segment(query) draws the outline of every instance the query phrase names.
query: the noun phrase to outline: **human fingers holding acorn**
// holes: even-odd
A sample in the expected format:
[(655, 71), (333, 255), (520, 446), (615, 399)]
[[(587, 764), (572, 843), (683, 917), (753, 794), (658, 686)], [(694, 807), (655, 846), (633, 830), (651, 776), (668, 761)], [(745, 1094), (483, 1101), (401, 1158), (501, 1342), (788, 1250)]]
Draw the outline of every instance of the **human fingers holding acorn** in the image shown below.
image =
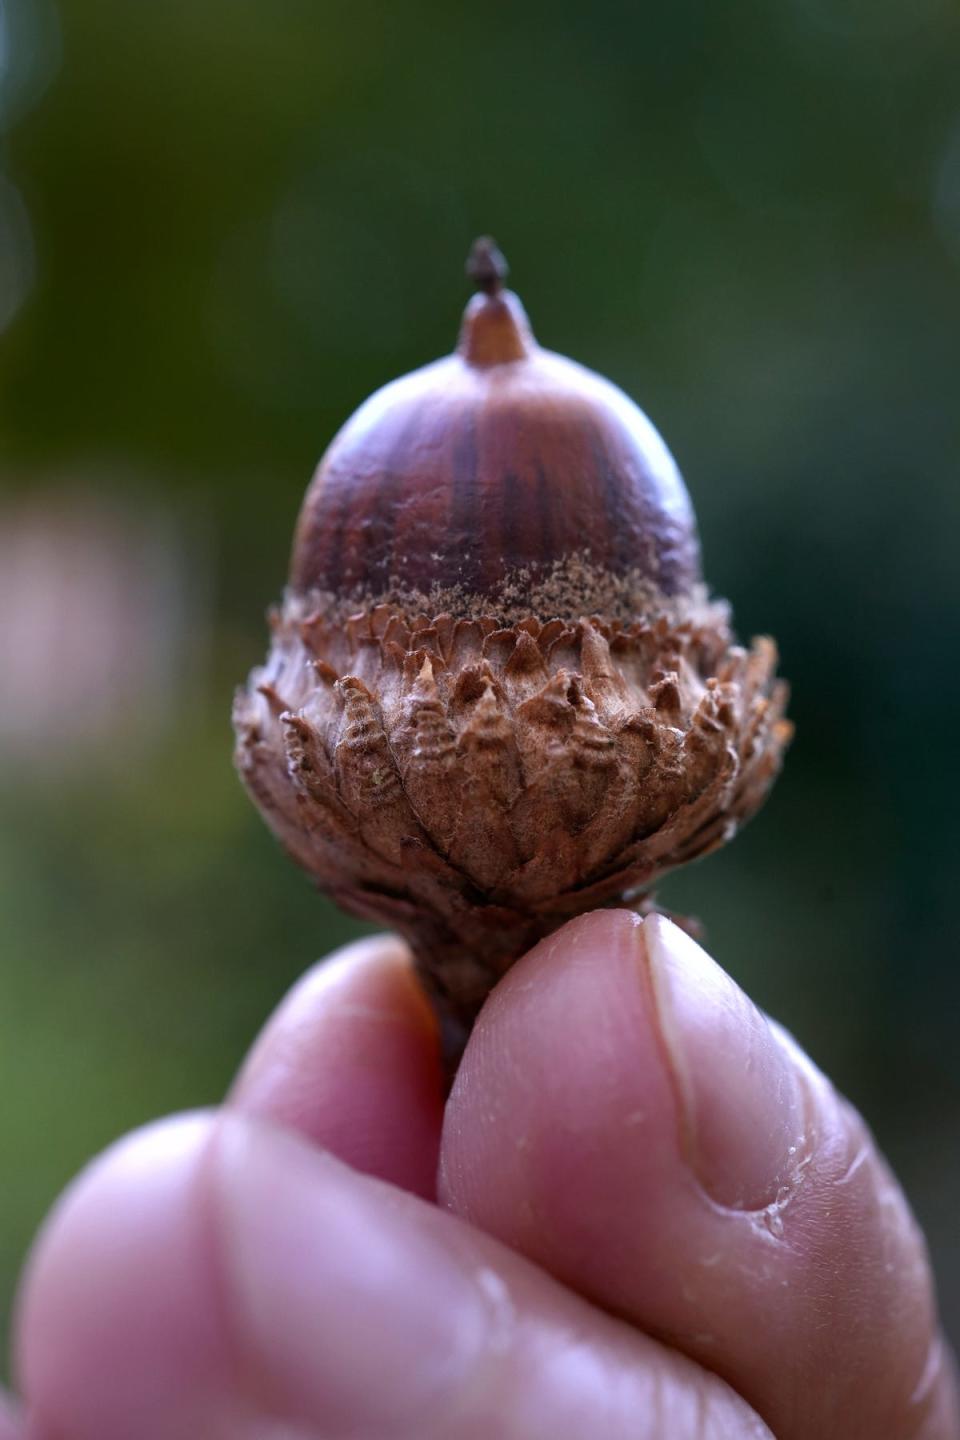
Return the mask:
[(648, 910), (656, 878), (728, 840), (765, 798), (791, 733), (772, 640), (735, 643), (726, 606), (706, 593), (690, 501), (668, 451), (648, 421), (616, 387), (537, 345), (492, 241), (477, 242), (469, 266), (479, 291), (466, 310), (457, 353), (373, 395), (333, 441), (305, 498), (268, 658), (236, 700), (237, 761), (245, 784), (284, 846), (343, 907), (401, 932), (354, 946), (307, 974), (264, 1029), (223, 1107), (138, 1131), (91, 1166), (52, 1213), (24, 1276), (17, 1325), (24, 1440), (540, 1440), (770, 1440), (960, 1440), (954, 1366), (941, 1337), (923, 1237), (863, 1123), (807, 1059), (677, 925)]
[(667, 920), (609, 909), (573, 920), (513, 966), (481, 1013), (444, 1112), (439, 1035), (402, 943), (372, 939), (339, 954), (304, 978), (266, 1026), (222, 1110), (172, 1119), (128, 1137), (87, 1170), (57, 1207), (38, 1243), (20, 1295), (17, 1356), (32, 1440), (546, 1440), (959, 1440), (951, 1359), (938, 1334), (927, 1255), (905, 1202), (861, 1122), (794, 1045), (773, 1029), (713, 961)]

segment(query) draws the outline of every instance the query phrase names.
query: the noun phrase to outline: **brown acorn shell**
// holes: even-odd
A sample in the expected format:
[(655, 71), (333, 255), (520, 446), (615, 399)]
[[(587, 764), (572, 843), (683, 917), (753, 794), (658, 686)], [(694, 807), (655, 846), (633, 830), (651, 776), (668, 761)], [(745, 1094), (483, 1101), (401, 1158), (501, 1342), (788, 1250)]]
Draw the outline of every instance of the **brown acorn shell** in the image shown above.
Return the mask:
[(344, 619), (328, 599), (291, 591), (272, 619), (272, 650), (235, 702), (236, 763), (248, 790), (285, 848), (345, 910), (396, 928), (408, 938), (432, 990), (465, 1029), (499, 976), (535, 941), (588, 907), (642, 897), (665, 872), (722, 845), (760, 806), (779, 768), (792, 728), (784, 718), (786, 685), (774, 679), (776, 647), (768, 637), (755, 640), (749, 651), (732, 642), (727, 607), (698, 589), (685, 599), (663, 598), (630, 623), (597, 616), (573, 621), (415, 613), (396, 604), (374, 604)]
[[(667, 596), (688, 594), (703, 579), (693, 507), (673, 456), (649, 418), (616, 385), (581, 365), (536, 344), (521, 302), (512, 292), (475, 296), (467, 307), (456, 352), (389, 383), (361, 405), (328, 446), (304, 499), (293, 544), (289, 585), (300, 592), (323, 591), (342, 599), (390, 598), (403, 589), (447, 596), (443, 608), (462, 614), (457, 596), (485, 597), (494, 608), (506, 587), (521, 593), (531, 614), (552, 614), (536, 604), (533, 592), (559, 564), (601, 578), (616, 577)], [(574, 613), (610, 613), (599, 594)]]

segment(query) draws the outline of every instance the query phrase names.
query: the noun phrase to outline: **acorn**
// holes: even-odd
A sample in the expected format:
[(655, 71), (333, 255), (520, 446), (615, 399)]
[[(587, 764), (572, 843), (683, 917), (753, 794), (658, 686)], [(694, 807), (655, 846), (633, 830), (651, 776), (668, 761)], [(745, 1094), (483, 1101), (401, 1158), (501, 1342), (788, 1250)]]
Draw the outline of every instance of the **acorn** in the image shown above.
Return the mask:
[(703, 583), (696, 521), (683, 480), (660, 435), (639, 408), (611, 382), (536, 343), (520, 300), (503, 286), (507, 268), (494, 242), (475, 243), (466, 269), (478, 289), (465, 310), (456, 353), (386, 385), (367, 400), (335, 436), (308, 488), (296, 528), (288, 588), (271, 618), (271, 653), (235, 700), (236, 762), (246, 788), (285, 848), (347, 912), (400, 930), (448, 1021), (465, 1033), (496, 979), (533, 943), (581, 911), (612, 903), (642, 904), (663, 874), (720, 846), (758, 809), (779, 769), (791, 732), (772, 639), (736, 644), (727, 603), (711, 597)]

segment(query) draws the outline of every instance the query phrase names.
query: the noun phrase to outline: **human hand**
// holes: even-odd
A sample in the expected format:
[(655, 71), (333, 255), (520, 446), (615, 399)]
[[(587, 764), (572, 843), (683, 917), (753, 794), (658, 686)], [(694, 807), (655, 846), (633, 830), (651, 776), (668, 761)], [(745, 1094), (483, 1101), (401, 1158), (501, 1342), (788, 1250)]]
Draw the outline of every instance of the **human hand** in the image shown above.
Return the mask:
[(612, 1440), (959, 1440), (960, 1428), (951, 1359), (939, 1338), (925, 1247), (903, 1197), (861, 1121), (799, 1051), (685, 935), (664, 919), (606, 910), (573, 921), (512, 968), (480, 1015), (444, 1113), (436, 1029), (399, 943), (386, 939), (357, 944), (313, 971), (293, 990), (258, 1040), (224, 1108), (151, 1125), (111, 1149), (70, 1187), (42, 1232), (21, 1287), (16, 1364), (29, 1418), (7, 1432), (33, 1440), (406, 1440), (600, 1436)]

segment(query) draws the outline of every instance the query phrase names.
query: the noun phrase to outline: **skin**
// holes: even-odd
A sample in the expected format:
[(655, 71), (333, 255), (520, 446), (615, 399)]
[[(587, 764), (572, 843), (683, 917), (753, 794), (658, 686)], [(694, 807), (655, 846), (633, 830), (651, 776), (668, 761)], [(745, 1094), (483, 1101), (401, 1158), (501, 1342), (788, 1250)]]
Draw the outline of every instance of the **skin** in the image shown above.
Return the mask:
[(223, 1107), (163, 1121), (126, 1138), (93, 1163), (66, 1192), (43, 1228), (24, 1276), (17, 1311), (16, 1367), (24, 1411), (0, 1414), (0, 1440), (462, 1440), (600, 1436), (620, 1440), (958, 1440), (960, 1429), (952, 1363), (940, 1339), (926, 1250), (906, 1202), (862, 1122), (785, 1034), (770, 1025), (726, 975), (668, 921), (608, 910), (579, 918), (538, 946), (506, 976), (483, 1010), (445, 1108), (436, 1028), (400, 943), (386, 938), (349, 947), (306, 976), (265, 1026)]

